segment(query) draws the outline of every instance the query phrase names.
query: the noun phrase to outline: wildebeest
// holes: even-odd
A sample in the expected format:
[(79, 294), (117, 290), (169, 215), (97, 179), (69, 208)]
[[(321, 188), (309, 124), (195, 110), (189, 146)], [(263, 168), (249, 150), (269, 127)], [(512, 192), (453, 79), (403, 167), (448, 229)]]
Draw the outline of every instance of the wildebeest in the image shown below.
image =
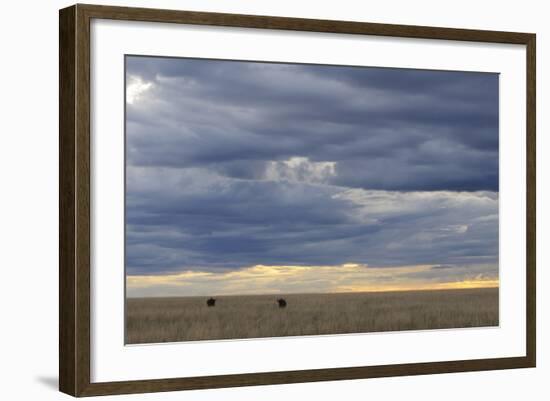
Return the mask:
[(212, 298), (209, 298), (206, 302), (208, 307), (214, 307), (216, 302), (216, 299)]
[(287, 303), (285, 299), (281, 298), (277, 300), (279, 308), (285, 308), (287, 305)]

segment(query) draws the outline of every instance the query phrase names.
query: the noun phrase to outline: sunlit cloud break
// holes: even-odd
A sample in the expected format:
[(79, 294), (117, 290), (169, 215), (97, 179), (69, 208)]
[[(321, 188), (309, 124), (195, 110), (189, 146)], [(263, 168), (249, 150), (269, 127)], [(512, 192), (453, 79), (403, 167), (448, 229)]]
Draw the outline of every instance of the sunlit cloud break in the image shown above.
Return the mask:
[(287, 160), (279, 161), (269, 161), (266, 166), (265, 174), (265, 178), (269, 180), (278, 181), (284, 180), (297, 182), (312, 183), (325, 183), (332, 177), (336, 177), (336, 162), (312, 162), (306, 157), (292, 157)]
[(140, 77), (134, 76), (129, 76), (126, 88), (126, 100), (128, 104), (133, 104), (141, 98), (146, 92), (152, 88), (153, 84), (152, 82), (147, 82), (143, 81)]
[(499, 287), (498, 270), (497, 265), (478, 265), (460, 266), (422, 265), (383, 267), (371, 267), (364, 264), (346, 263), (339, 265), (316, 266), (266, 265), (256, 265), (237, 270), (222, 272), (212, 272), (187, 270), (177, 274), (155, 275), (133, 275), (127, 277), (127, 296), (132, 297), (157, 296), (188, 296), (308, 293), (366, 292), (446, 289)]

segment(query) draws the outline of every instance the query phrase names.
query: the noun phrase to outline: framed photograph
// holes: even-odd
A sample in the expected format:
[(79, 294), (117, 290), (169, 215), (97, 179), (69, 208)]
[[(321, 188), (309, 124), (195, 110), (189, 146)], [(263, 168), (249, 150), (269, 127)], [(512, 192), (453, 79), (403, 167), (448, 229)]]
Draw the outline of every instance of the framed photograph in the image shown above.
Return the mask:
[(534, 367), (536, 359), (535, 270), (535, 34), (86, 5), (75, 5), (60, 12), (60, 390), (74, 396), (84, 396)]

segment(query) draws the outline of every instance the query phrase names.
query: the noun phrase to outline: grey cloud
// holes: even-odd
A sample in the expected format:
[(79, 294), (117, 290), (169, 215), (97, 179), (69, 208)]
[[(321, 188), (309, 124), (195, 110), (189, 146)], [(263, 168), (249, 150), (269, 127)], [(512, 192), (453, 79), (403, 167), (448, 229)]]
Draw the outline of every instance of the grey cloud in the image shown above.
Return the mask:
[[(494, 74), (277, 64), (143, 57), (127, 57), (127, 75), (154, 84), (140, 100), (127, 106), (126, 144), (127, 168), (126, 221), (127, 266), (130, 274), (178, 272), (183, 268), (213, 271), (235, 269), (256, 264), (284, 264), (315, 265), (351, 262), (386, 266), (412, 264), (464, 265), (497, 262), (498, 249), (498, 221), (486, 217), (498, 214), (498, 76)], [(298, 167), (287, 167), (292, 160), (304, 160)], [(433, 195), (423, 198), (420, 191)]]
[(130, 273), (161, 272), (175, 272), (185, 267), (202, 270), (232, 269), (259, 264), (280, 264), (317, 265), (350, 262), (385, 266), (430, 263), (445, 264), (495, 262), (498, 247), (497, 220), (483, 218), (495, 214), (498, 209), (498, 198), (495, 193), (407, 192), (349, 190), (343, 187), (289, 182), (238, 180), (198, 170), (139, 168), (130, 184), (127, 202), (127, 262)]
[[(128, 59), (128, 73), (156, 82), (151, 102), (128, 107), (128, 135), (134, 145), (129, 154), (130, 162), (137, 165), (202, 166), (219, 165), (230, 176), (255, 178), (261, 163), (303, 155), (314, 161), (337, 161), (341, 167), (335, 183), (374, 189), (409, 190), (413, 189), (498, 190), (498, 76), (494, 74), (374, 69), (370, 68), (287, 65), (184, 59), (164, 59), (133, 57)], [(257, 164), (251, 167), (231, 165), (242, 160), (252, 160)], [(375, 177), (355, 172), (374, 171)], [(380, 176), (379, 170), (385, 170), (388, 175)], [(393, 168), (387, 173), (389, 163)]]

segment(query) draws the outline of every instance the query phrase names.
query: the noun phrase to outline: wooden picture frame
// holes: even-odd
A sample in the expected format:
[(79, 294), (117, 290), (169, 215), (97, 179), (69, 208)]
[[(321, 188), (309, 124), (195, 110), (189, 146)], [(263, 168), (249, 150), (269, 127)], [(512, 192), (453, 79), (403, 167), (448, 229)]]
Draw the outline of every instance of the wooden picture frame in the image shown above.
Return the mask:
[[(60, 35), (59, 106), (60, 140), (59, 201), (60, 231), (59, 242), (60, 268), (59, 317), (59, 391), (75, 396), (87, 396), (243, 386), (353, 379), (534, 367), (536, 362), (536, 341), (535, 198), (536, 194), (535, 171), (535, 74), (536, 62), (535, 58), (536, 34), (381, 24), (354, 22), (164, 10), (88, 5), (79, 4), (60, 10), (59, 20)], [(517, 44), (526, 46), (527, 98), (526, 138), (527, 142), (526, 243), (526, 356), (512, 357), (357, 367), (351, 367), (207, 376), (109, 382), (91, 382), (90, 277), (90, 173), (90, 21), (95, 18), (101, 19), (200, 25), (382, 36), (392, 37)]]

